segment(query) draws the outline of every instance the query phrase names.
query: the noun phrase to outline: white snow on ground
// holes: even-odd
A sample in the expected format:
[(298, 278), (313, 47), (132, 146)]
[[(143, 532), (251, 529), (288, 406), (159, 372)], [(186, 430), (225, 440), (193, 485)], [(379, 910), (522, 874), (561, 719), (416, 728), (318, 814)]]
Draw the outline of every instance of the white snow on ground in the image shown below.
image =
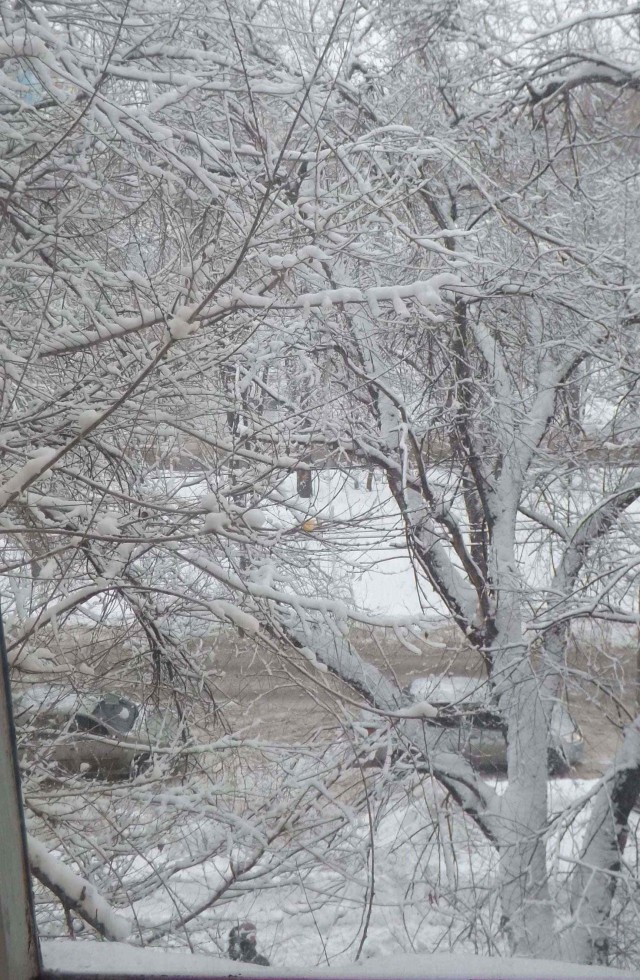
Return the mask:
[[(156, 487), (162, 494), (171, 493), (177, 507), (199, 508), (205, 511), (200, 526), (203, 532), (225, 534), (250, 529), (258, 536), (276, 532), (297, 533), (287, 541), (296, 551), (300, 566), (285, 591), (305, 590), (309, 563), (304, 561), (305, 552), (313, 552), (314, 572), (330, 584), (331, 598), (344, 600), (346, 605), (379, 617), (395, 617), (446, 622), (449, 618), (441, 601), (424, 577), (417, 574), (408, 554), (397, 506), (379, 474), (370, 491), (366, 489), (366, 471), (326, 470), (314, 476), (314, 495), (309, 501), (297, 495), (295, 475), (284, 478), (279, 489), (283, 503), (265, 502), (228, 512), (221, 510), (221, 499), (208, 489), (206, 474), (199, 472), (180, 474), (164, 472), (147, 482), (144, 489), (152, 499)], [(83, 604), (83, 613), (116, 624), (126, 615), (115, 596), (90, 596)], [(196, 576), (194, 570), (186, 566), (180, 572), (185, 585)], [(211, 599), (220, 594), (219, 584), (211, 579)], [(181, 625), (184, 630), (194, 630), (193, 618)]]
[[(498, 943), (500, 910), (495, 890), (496, 854), (471, 821), (453, 807), (440, 787), (427, 777), (413, 783), (413, 789), (397, 785), (388, 793), (370, 795), (372, 825), (362, 806), (336, 835), (323, 859), (316, 842), (317, 861), (280, 853), (280, 871), (264, 877), (270, 861), (261, 858), (245, 882), (189, 925), (189, 939), (194, 951), (208, 955), (210, 975), (224, 975), (227, 933), (232, 925), (249, 918), (257, 925), (259, 951), (268, 956), (279, 977), (327, 967), (326, 975), (481, 977), (568, 977), (608, 975), (557, 963), (525, 968), (520, 960), (508, 965), (499, 956), (507, 951)], [(140, 929), (147, 936), (179, 911), (188, 913), (224, 882), (233, 862), (243, 860), (240, 847), (226, 856), (223, 849), (192, 867), (186, 857), (206, 833), (216, 832), (206, 816), (198, 815), (181, 824), (180, 833), (163, 847), (113, 869), (129, 894), (135, 893), (135, 879), (146, 876), (151, 862), (160, 881), (165, 869), (183, 860), (182, 869), (171, 878), (171, 893), (162, 885), (148, 889), (131, 910), (124, 906), (118, 913), (130, 920), (134, 938)], [(550, 782), (550, 815), (569, 812), (550, 837), (549, 849), (555, 887), (561, 888), (577, 854), (589, 811), (576, 805), (594, 792), (594, 781), (563, 779)], [(475, 962), (469, 959), (478, 949), (486, 951), (489, 934), (496, 961)], [(184, 934), (178, 929), (169, 939), (151, 938), (156, 945), (187, 944)], [(625, 860), (633, 866), (638, 859), (636, 834), (631, 833)], [(368, 916), (367, 934), (358, 959), (360, 973), (351, 974)], [(371, 876), (371, 833), (375, 841), (375, 867)], [(558, 909), (567, 907), (560, 892)], [(56, 945), (46, 947), (54, 958)], [(442, 954), (455, 951), (450, 959)]]
[(309, 513), (317, 519), (319, 525), (313, 535), (321, 545), (324, 534), (341, 544), (342, 550), (338, 561), (327, 558), (327, 572), (334, 575), (336, 583), (343, 582), (350, 592), (347, 596), (358, 608), (370, 610), (382, 615), (407, 614), (417, 616), (445, 614), (444, 606), (423, 576), (417, 576), (407, 550), (397, 505), (385, 484), (379, 477), (373, 481), (371, 490), (366, 490), (366, 473), (360, 470), (351, 474), (327, 470), (314, 479), (315, 496), (309, 501), (299, 501), (309, 505)]
[[(332, 582), (332, 597), (338, 596), (351, 606), (383, 616), (410, 616), (420, 620), (449, 620), (442, 602), (428, 582), (411, 561), (406, 544), (400, 512), (381, 473), (375, 470), (369, 490), (367, 472), (360, 468), (325, 470), (313, 473), (313, 496), (307, 500), (298, 495), (295, 475), (288, 476), (278, 485), (282, 503), (259, 501), (259, 524), (251, 519), (256, 511), (252, 505), (238, 522), (265, 531), (310, 528), (294, 540), (298, 546), (313, 552), (315, 568)], [(531, 591), (548, 585), (549, 555), (539, 544), (540, 531), (527, 518), (520, 518), (517, 570)], [(215, 494), (207, 492), (205, 475), (201, 473), (175, 475), (164, 472), (160, 477), (175, 494), (176, 501), (185, 500), (209, 510), (217, 510)], [(466, 526), (465, 511), (455, 492), (442, 490), (463, 531)], [(591, 505), (591, 494), (571, 487), (573, 506), (577, 504), (586, 512)], [(434, 466), (430, 475), (443, 489), (451, 485), (451, 472)], [(607, 628), (624, 638), (629, 632), (629, 627), (609, 624)], [(600, 629), (578, 621), (577, 630)], [(629, 512), (640, 511), (640, 501)]]
[[(257, 544), (285, 532), (289, 554), (297, 563), (289, 584), (281, 583), (284, 590), (323, 593), (323, 588), (346, 605), (378, 617), (408, 617), (424, 625), (442, 623), (450, 620), (439, 597), (412, 563), (406, 545), (400, 513), (381, 474), (377, 471), (368, 490), (366, 470), (324, 470), (313, 475), (313, 496), (307, 500), (298, 496), (295, 475), (289, 475), (279, 484), (280, 504), (275, 499), (247, 501), (247, 506), (224, 509), (222, 498), (210, 490), (206, 472), (179, 473), (161, 471), (149, 478), (141, 492), (152, 498), (169, 494), (178, 512), (181, 508), (205, 511), (199, 523), (202, 532), (215, 534), (254, 533)], [(538, 547), (539, 532), (533, 528), (532, 522), (521, 518), (519, 534), (518, 572), (530, 591), (548, 585), (549, 555)], [(115, 623), (128, 615), (113, 594), (88, 595), (80, 614)], [(607, 631), (607, 639), (624, 644), (635, 641), (636, 627), (577, 621), (574, 630), (584, 638)], [(453, 495), (449, 502), (464, 531), (464, 513)], [(186, 565), (180, 572), (185, 586), (199, 575)], [(212, 578), (206, 587), (213, 600), (221, 595), (220, 585)], [(434, 478), (446, 487), (451, 475), (434, 467)], [(195, 630), (192, 616), (183, 622), (174, 621), (175, 629)], [(314, 580), (307, 583), (310, 565), (304, 554), (312, 555)], [(104, 533), (105, 524), (98, 522), (94, 530)], [(11, 608), (11, 597), (5, 597), (5, 609)], [(284, 571), (275, 558), (276, 572)], [(581, 504), (588, 510), (588, 494)], [(116, 535), (120, 530), (111, 526), (111, 532)], [(200, 575), (198, 590), (204, 588)]]
[[(367, 473), (360, 469), (349, 471), (327, 469), (313, 476), (313, 495), (309, 500), (298, 497), (295, 475), (288, 476), (279, 486), (282, 503), (261, 502), (259, 508), (249, 507), (238, 522), (257, 530), (300, 530), (300, 546), (313, 551), (325, 573), (330, 575), (344, 598), (359, 608), (386, 614), (408, 614), (420, 617), (426, 613), (444, 614), (444, 607), (425, 579), (421, 579), (416, 590), (416, 574), (407, 551), (398, 508), (379, 473), (370, 490), (366, 489)], [(195, 473), (183, 476), (164, 475), (179, 500), (188, 501), (210, 511), (219, 511), (219, 502), (215, 495), (206, 491), (205, 475)], [(303, 530), (307, 520), (310, 531)]]

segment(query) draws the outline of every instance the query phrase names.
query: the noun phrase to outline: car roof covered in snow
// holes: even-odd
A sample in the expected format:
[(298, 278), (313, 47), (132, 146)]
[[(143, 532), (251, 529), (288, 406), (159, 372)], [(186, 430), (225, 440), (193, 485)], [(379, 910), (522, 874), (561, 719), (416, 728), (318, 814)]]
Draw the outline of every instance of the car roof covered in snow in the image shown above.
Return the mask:
[(412, 698), (417, 701), (427, 700), (435, 704), (453, 704), (462, 702), (466, 705), (479, 704), (484, 705), (491, 700), (491, 692), (486, 680), (473, 677), (455, 676), (447, 676), (434, 674), (414, 679), (409, 686), (409, 692)]
[(42, 683), (23, 685), (16, 685), (13, 692), (13, 704), (14, 714), (18, 717), (23, 713), (34, 715), (41, 711), (54, 712), (62, 715), (71, 714), (78, 710), (85, 699), (86, 695), (67, 686), (57, 683)]

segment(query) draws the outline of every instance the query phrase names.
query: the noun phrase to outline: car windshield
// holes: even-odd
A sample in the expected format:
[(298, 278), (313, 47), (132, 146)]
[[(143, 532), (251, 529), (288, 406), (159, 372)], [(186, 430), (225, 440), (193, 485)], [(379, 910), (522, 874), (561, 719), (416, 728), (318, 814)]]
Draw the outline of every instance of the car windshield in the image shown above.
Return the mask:
[(124, 698), (104, 699), (97, 702), (91, 713), (96, 720), (123, 734), (127, 734), (132, 728), (140, 711), (136, 705)]

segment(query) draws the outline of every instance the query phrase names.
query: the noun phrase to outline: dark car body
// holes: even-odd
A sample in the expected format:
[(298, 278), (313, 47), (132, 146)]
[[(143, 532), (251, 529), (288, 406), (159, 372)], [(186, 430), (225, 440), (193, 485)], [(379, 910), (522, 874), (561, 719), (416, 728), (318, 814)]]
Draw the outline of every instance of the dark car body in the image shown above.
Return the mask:
[[(424, 721), (432, 731), (432, 741), (449, 751), (458, 751), (481, 771), (500, 773), (507, 769), (507, 747), (505, 723), (498, 709), (487, 681), (471, 677), (433, 675), (414, 679), (404, 690), (405, 696), (416, 704), (427, 702), (437, 711), (437, 715)], [(559, 699), (549, 704), (548, 770), (551, 775), (564, 774), (581, 761), (584, 749), (583, 738), (565, 703)], [(395, 748), (394, 730), (382, 715), (372, 716), (354, 723), (359, 745), (364, 744), (364, 753), (357, 752), (361, 765), (381, 768), (391, 760), (395, 765), (402, 763), (421, 770), (421, 763), (408, 751)]]
[(148, 707), (123, 695), (108, 693), (80, 694), (54, 684), (31, 686), (14, 698), (14, 713), (18, 730), (31, 736), (22, 740), (36, 747), (38, 756), (44, 763), (53, 763), (66, 771), (111, 779), (122, 779), (137, 773), (158, 754), (166, 755), (172, 747), (177, 747), (179, 728), (172, 712)]
[[(429, 701), (438, 711), (438, 716), (434, 723), (455, 730), (458, 736), (458, 748), (478, 769), (500, 771), (507, 768), (507, 750), (505, 724), (497, 708), (488, 681), (471, 677), (432, 675), (415, 679), (406, 690), (414, 701)], [(561, 699), (549, 703), (549, 726), (548, 767), (551, 774), (562, 774), (582, 760), (584, 748), (583, 738), (566, 705)]]

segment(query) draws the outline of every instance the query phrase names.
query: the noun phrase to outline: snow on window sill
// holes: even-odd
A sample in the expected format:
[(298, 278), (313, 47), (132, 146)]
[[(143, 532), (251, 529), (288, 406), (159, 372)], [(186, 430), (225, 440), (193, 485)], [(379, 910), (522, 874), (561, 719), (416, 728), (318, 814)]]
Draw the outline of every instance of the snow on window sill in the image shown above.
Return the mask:
[(124, 943), (106, 942), (88, 942), (69, 940), (45, 941), (40, 944), (43, 967), (42, 980), (128, 980), (143, 978), (164, 978), (174, 980), (195, 980), (195, 978), (276, 977), (284, 975), (278, 969), (261, 967), (212, 956), (196, 955), (181, 951), (135, 947)]
[(612, 968), (583, 966), (578, 964), (526, 959), (488, 958), (464, 954), (408, 954), (390, 957), (379, 957), (348, 966), (307, 970), (258, 967), (213, 956), (193, 955), (185, 952), (135, 947), (122, 943), (107, 943), (62, 940), (41, 942), (43, 969), (41, 980), (141, 980), (145, 978), (164, 978), (174, 980), (195, 980), (199, 978), (248, 977), (304, 977), (331, 980), (352, 978), (362, 980), (416, 980), (427, 977), (442, 980), (568, 980), (629, 978), (630, 974)]

